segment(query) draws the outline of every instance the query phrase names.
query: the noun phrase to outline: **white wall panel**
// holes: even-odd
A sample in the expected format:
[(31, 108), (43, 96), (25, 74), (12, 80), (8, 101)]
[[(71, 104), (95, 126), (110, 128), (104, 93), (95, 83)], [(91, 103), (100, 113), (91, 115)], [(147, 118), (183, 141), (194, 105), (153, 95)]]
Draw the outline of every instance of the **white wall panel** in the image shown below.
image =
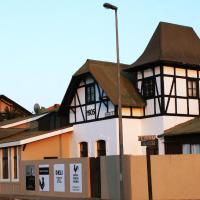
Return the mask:
[(156, 66), (158, 67), (155, 67), (155, 75), (160, 74), (160, 66)]
[(161, 84), (160, 77), (156, 77), (156, 81), (158, 90), (158, 95), (162, 94), (161, 93)]
[(155, 100), (151, 99), (146, 101), (147, 103), (147, 105), (145, 109), (145, 115), (153, 115), (154, 113), (154, 101)]
[(180, 114), (187, 114), (187, 100), (186, 99), (182, 99), (178, 98), (177, 101), (177, 113)]
[[(169, 95), (170, 93), (171, 88), (173, 81), (173, 77), (164, 77), (164, 91), (165, 95)], [(173, 84), (173, 88), (171, 96), (172, 95), (176, 94), (175, 93), (175, 88)]]
[(176, 82), (177, 92), (177, 96), (182, 96), (186, 97), (186, 79), (178, 78), (176, 78)]
[(137, 79), (142, 79), (142, 73), (141, 72), (137, 72)]
[[(85, 87), (80, 87), (82, 88), (78, 88), (77, 93), (79, 97), (80, 102), (81, 106), (83, 104), (85, 104)], [(77, 100), (77, 104), (75, 105), (79, 105), (79, 104)], [(76, 99), (78, 100), (78, 98)]]
[(164, 65), (164, 70), (163, 68), (164, 74), (174, 75), (174, 68), (173, 67), (165, 66)]
[(148, 77), (153, 76), (153, 70), (151, 69), (147, 69), (145, 70), (144, 71), (144, 78)]
[[(169, 102), (167, 113), (171, 113), (175, 114), (175, 98), (170, 97), (170, 101)], [(169, 99), (169, 98), (165, 98), (165, 105), (167, 108), (167, 103)]]
[(199, 113), (199, 108), (198, 99), (189, 99), (189, 114), (196, 115), (200, 114)]
[(176, 74), (177, 76), (181, 76), (186, 77), (186, 69), (178, 68), (176, 68)]
[(188, 77), (191, 77), (196, 78), (197, 76), (197, 71), (195, 70), (190, 70), (186, 71), (188, 72)]

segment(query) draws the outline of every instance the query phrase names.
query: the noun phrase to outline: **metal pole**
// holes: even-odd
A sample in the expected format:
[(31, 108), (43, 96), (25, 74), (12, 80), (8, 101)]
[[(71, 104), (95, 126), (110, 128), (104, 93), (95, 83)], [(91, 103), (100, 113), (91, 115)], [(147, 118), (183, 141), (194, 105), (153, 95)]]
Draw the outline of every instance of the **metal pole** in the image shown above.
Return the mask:
[(152, 188), (152, 184), (151, 169), (151, 159), (150, 150), (148, 146), (146, 148), (146, 155), (147, 169), (148, 186), (148, 194), (149, 200), (152, 200), (153, 199)]
[(124, 195), (123, 180), (123, 156), (124, 152), (123, 145), (123, 132), (122, 117), (122, 113), (121, 96), (121, 82), (120, 77), (121, 71), (120, 67), (119, 50), (119, 44), (118, 27), (118, 20), (117, 9), (115, 9), (115, 14), (116, 32), (116, 44), (117, 62), (117, 74), (118, 88), (118, 108), (119, 132), (119, 161), (120, 179), (120, 199), (123, 200)]

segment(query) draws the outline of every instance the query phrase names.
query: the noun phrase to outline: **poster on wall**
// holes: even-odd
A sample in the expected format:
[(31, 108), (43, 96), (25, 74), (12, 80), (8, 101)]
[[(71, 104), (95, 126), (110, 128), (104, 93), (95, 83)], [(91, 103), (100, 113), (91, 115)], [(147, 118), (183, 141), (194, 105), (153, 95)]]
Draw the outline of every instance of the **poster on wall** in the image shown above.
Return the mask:
[(57, 192), (65, 192), (65, 165), (63, 164), (54, 164), (54, 191)]
[(49, 190), (49, 165), (39, 165), (39, 191), (41, 191), (48, 192)]
[(26, 168), (26, 190), (35, 191), (35, 166), (33, 165), (27, 165)]
[(70, 164), (70, 192), (73, 193), (82, 193), (82, 164), (80, 163), (72, 163), (74, 164)]

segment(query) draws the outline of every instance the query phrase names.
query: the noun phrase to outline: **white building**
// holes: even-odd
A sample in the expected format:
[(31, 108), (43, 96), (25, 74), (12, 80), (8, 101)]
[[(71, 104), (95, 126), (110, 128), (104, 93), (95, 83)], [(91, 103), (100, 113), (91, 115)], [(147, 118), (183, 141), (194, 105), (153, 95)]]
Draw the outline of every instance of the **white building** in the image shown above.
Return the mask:
[[(139, 136), (152, 135), (157, 136), (163, 134), (165, 130), (198, 116), (200, 108), (199, 93), (200, 40), (192, 28), (162, 22), (158, 26), (144, 52), (138, 60), (130, 65), (121, 64), (121, 88), (123, 124), (124, 153), (138, 155), (145, 154), (146, 147), (141, 146), (141, 141), (137, 140)], [(96, 156), (103, 154), (110, 155), (114, 155), (119, 153), (117, 99), (117, 65), (114, 63), (99, 61), (87, 60), (85, 64), (74, 74), (61, 105), (60, 112), (63, 116), (67, 118), (67, 123), (73, 125), (74, 130), (72, 142), (72, 157), (76, 157), (81, 155)], [(152, 154), (156, 154), (158, 150), (160, 154), (165, 153), (164, 138), (160, 138), (158, 148), (159, 149), (152, 149)]]

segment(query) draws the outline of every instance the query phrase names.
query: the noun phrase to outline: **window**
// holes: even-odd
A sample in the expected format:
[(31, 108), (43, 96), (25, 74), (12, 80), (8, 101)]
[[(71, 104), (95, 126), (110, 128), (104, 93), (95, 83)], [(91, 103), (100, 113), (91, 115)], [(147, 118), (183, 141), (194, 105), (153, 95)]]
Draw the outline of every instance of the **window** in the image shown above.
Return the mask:
[(183, 149), (183, 154), (200, 154), (200, 144), (183, 144), (182, 151)]
[(100, 140), (98, 141), (97, 142), (97, 154), (98, 158), (100, 156), (105, 156), (106, 154), (106, 142), (104, 140)]
[(187, 84), (188, 96), (191, 97), (197, 97), (198, 95), (198, 87), (197, 80), (195, 79), (188, 79)]
[(18, 179), (18, 148), (17, 147), (13, 147), (12, 150), (12, 178), (14, 179)]
[(8, 148), (3, 148), (2, 151), (2, 178), (4, 179), (8, 179), (9, 177), (9, 158), (8, 160), (9, 153)]
[(143, 96), (146, 98), (150, 98), (155, 96), (155, 83), (154, 78), (146, 78), (148, 79), (144, 79), (143, 84)]
[(86, 142), (81, 142), (80, 145), (80, 157), (88, 157), (88, 143)]
[(86, 85), (86, 95), (85, 93), (86, 97), (86, 103), (88, 104), (96, 102), (95, 101), (95, 85), (93, 84), (89, 84), (91, 85)]

